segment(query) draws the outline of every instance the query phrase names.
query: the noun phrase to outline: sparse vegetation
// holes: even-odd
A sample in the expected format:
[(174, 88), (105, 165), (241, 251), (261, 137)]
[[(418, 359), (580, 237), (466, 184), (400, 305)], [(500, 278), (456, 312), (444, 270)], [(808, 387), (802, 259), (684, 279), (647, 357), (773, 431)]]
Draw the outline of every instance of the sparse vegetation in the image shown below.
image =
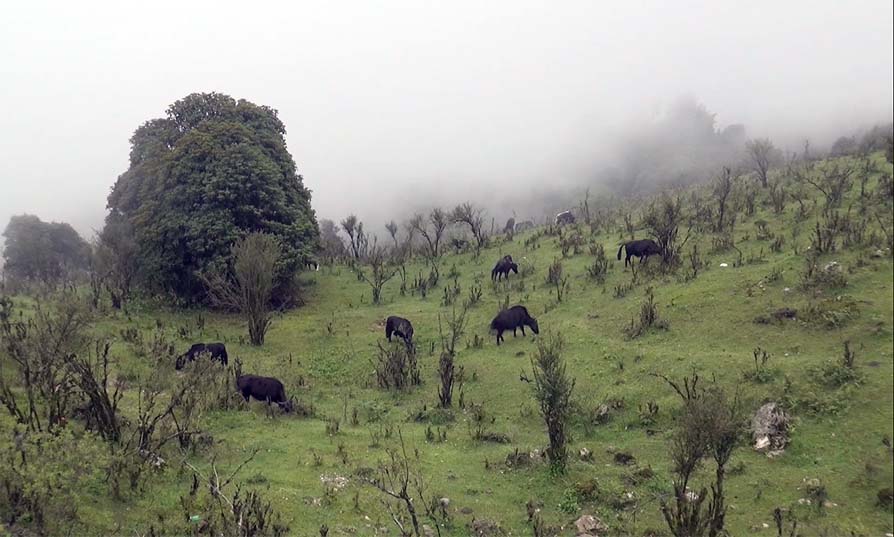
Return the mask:
[[(642, 200), (589, 198), (589, 226), (539, 227), (483, 243), (478, 258), (468, 245), (455, 254), (448, 241), (471, 230), (446, 218), (438, 240), (437, 211), (425, 212), (424, 226), (439, 252), (409, 223), (399, 224), (385, 249), (355, 221), (352, 240), (321, 221), (323, 268), (301, 273), (303, 308), (279, 310), (274, 290), (264, 346), (254, 346), (235, 311), (174, 307), (137, 276), (123, 287), (108, 278), (97, 289), (87, 278), (54, 291), (6, 286), (16, 293), (0, 301), (0, 457), (0, 516), (12, 534), (236, 534), (237, 510), (254, 535), (416, 533), (411, 506), (421, 535), (453, 536), (492, 531), (554, 535), (583, 514), (598, 515), (614, 534), (739, 535), (771, 519), (782, 498), (804, 498), (804, 503), (779, 508), (784, 534), (885, 533), (890, 516), (890, 449), (878, 439), (892, 436), (890, 406), (891, 272), (888, 164), (875, 152), (870, 166), (861, 161), (837, 208), (825, 210), (827, 196), (806, 182), (801, 195), (797, 176), (773, 167), (766, 190), (756, 189), (757, 177), (744, 174), (734, 183), (720, 227), (712, 184), (698, 184)], [(775, 462), (738, 452), (745, 413), (771, 397), (795, 417), (792, 449)], [(673, 240), (671, 263), (636, 262), (628, 272), (603, 246), (665, 230)], [(233, 383), (240, 372), (278, 377), (286, 387), (291, 413), (255, 400), (244, 402)], [(486, 329), (495, 312), (519, 303), (535, 313), (543, 333), (507, 336), (500, 348)], [(197, 341), (224, 341), (231, 354), (228, 368), (202, 357), (175, 373), (175, 358)], [(382, 319), (389, 314), (413, 319), (415, 346), (384, 341)], [(509, 253), (520, 266), (508, 284), (484, 285), (493, 261)], [(713, 382), (677, 382), (678, 391), (657, 389), (649, 370), (674, 378), (695, 367)], [(383, 273), (404, 270), (401, 278), (380, 279), (377, 306), (370, 292), (376, 279), (368, 258), (381, 248)], [(798, 159), (801, 172), (819, 181), (827, 162), (813, 159), (814, 169)], [(832, 228), (834, 249), (826, 233), (821, 253), (807, 239)], [(772, 191), (778, 183), (789, 205), (777, 212)], [(757, 192), (751, 211), (744, 183)]]

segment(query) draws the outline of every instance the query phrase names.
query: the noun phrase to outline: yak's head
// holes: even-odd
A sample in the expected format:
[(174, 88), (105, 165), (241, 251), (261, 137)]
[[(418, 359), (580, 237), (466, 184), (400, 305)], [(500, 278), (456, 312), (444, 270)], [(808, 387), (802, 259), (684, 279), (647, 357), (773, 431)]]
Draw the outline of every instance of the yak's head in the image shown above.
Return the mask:
[(532, 317), (529, 317), (527, 324), (535, 334), (539, 334), (539, 327), (538, 323), (536, 319)]
[(186, 363), (186, 355), (181, 355), (176, 358), (175, 365), (175, 369), (178, 371), (182, 370)]
[(517, 263), (512, 262), (509, 266), (509, 269), (516, 274), (518, 274), (518, 267)]
[(293, 412), (295, 407), (294, 402), (291, 397), (288, 401), (278, 403), (281, 410), (285, 413), (289, 413)]

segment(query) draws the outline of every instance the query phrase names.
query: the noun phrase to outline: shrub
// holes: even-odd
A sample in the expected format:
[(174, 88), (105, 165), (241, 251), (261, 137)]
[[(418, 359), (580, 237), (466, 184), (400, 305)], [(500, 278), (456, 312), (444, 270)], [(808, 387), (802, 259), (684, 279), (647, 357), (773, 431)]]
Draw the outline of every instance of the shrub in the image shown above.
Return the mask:
[(767, 365), (771, 357), (771, 355), (765, 350), (760, 347), (756, 347), (753, 351), (754, 369), (750, 371), (746, 371), (744, 375), (746, 379), (756, 383), (766, 383), (771, 381), (774, 376), (773, 372)]
[(845, 295), (813, 301), (800, 310), (800, 319), (809, 324), (828, 329), (841, 328), (851, 320), (857, 317), (859, 313), (857, 302), (852, 298)]
[(805, 265), (803, 270), (800, 274), (800, 287), (804, 290), (836, 289), (845, 287), (848, 283), (842, 266), (836, 262), (831, 262), (820, 268), (818, 256), (814, 255), (809, 255), (805, 260)]
[(271, 323), (270, 303), (275, 284), (276, 268), (281, 258), (281, 248), (275, 236), (259, 233), (252, 233), (235, 243), (232, 249), (233, 271), (232, 278), (219, 272), (206, 274), (203, 278), (212, 301), (219, 306), (240, 312), (244, 317), (248, 326), (249, 338), (252, 345), (262, 345), (267, 331)]
[(566, 445), (567, 441), (566, 424), (571, 412), (571, 396), (575, 383), (574, 379), (567, 375), (564, 362), (561, 356), (564, 341), (559, 333), (541, 338), (537, 341), (538, 349), (537, 356), (531, 359), (533, 369), (535, 398), (539, 402), (541, 414), (547, 426), (550, 445), (547, 452), (553, 471), (560, 474), (565, 472), (567, 457)]
[(588, 277), (600, 284), (604, 283), (610, 266), (609, 261), (606, 256), (603, 245), (599, 243), (594, 246), (591, 246), (590, 251), (594, 258), (592, 263), (586, 267)]
[[(708, 389), (698, 387), (698, 375), (685, 379), (682, 386), (664, 377), (683, 400), (684, 406), (678, 419), (671, 450), (671, 456), (674, 464), (673, 493), (671, 501), (661, 500), (661, 510), (668, 527), (674, 535), (691, 537), (724, 535), (726, 508), (724, 487), (727, 465), (743, 434), (743, 418), (738, 397), (729, 398), (723, 389), (715, 386)], [(703, 487), (695, 495), (688, 487), (697, 470), (705, 458), (713, 459), (715, 470), (709, 502), (707, 487)]]
[(9, 434), (5, 434), (0, 442), (0, 514), (7, 530), (16, 535), (32, 535), (31, 530), (38, 535), (71, 535), (78, 520), (75, 498), (77, 493), (98, 478), (97, 471), (103, 465), (104, 451), (90, 434), (76, 438), (69, 429), (62, 429), (54, 433), (30, 431), (13, 423), (9, 416), (0, 416), (0, 424)]
[(859, 385), (862, 381), (862, 375), (856, 370), (855, 363), (856, 353), (850, 347), (850, 342), (845, 340), (844, 345), (843, 353), (839, 360), (827, 362), (817, 371), (820, 381), (827, 385), (834, 387), (840, 387), (849, 384)]
[(626, 337), (633, 339), (642, 335), (652, 327), (664, 330), (668, 329), (669, 325), (667, 321), (660, 318), (654, 298), (654, 293), (652, 287), (646, 289), (646, 298), (641, 306), (639, 319), (632, 319), (629, 325), (625, 330)]
[(401, 342), (385, 345), (378, 341), (377, 345), (378, 351), (373, 363), (377, 385), (383, 389), (399, 391), (406, 390), (421, 384), (420, 372), (418, 367), (415, 348), (411, 345), (405, 345)]

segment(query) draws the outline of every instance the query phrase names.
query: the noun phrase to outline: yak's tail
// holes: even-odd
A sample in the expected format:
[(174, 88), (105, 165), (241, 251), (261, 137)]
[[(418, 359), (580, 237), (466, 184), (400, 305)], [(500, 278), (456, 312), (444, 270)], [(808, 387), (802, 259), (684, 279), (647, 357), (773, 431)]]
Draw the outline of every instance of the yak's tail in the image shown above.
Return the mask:
[(624, 248), (626, 245), (626, 243), (622, 243), (618, 251), (617, 256), (617, 260), (620, 260), (621, 258), (621, 253)]

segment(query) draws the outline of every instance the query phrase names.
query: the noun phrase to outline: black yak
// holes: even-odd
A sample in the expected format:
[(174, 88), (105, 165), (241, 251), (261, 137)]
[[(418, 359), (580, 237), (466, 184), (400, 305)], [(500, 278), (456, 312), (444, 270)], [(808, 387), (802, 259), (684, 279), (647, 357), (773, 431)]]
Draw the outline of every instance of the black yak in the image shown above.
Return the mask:
[(621, 253), (626, 247), (625, 268), (628, 264), (632, 256), (639, 257), (642, 263), (651, 255), (661, 255), (661, 250), (657, 243), (650, 239), (644, 239), (631, 241), (621, 244), (616, 259), (621, 260)]
[(282, 382), (275, 378), (246, 374), (238, 377), (236, 381), (237, 389), (247, 402), (252, 396), (255, 400), (278, 404), (283, 410), (287, 411), (291, 410), (291, 406), (290, 402), (286, 397), (285, 390)]
[(176, 370), (181, 370), (188, 362), (192, 362), (203, 353), (208, 353), (211, 359), (219, 361), (224, 365), (228, 365), (228, 356), (224, 343), (198, 343), (191, 346), (189, 350), (177, 358), (175, 366)]
[(498, 261), (492, 271), (492, 280), (499, 281), (504, 276), (508, 279), (509, 272), (511, 271), (518, 274), (518, 266), (512, 259), (510, 255), (506, 255)]
[(533, 228), (535, 224), (531, 220), (527, 220), (515, 224), (515, 233), (520, 233)]
[(411, 322), (404, 318), (396, 316), (390, 316), (386, 319), (385, 330), (385, 335), (389, 342), (391, 341), (392, 334), (402, 338), (407, 345), (411, 345), (414, 331)]
[(512, 329), (514, 337), (516, 334), (516, 330), (520, 328), (524, 337), (525, 333), (524, 327), (528, 325), (535, 334), (539, 334), (539, 327), (536, 319), (530, 316), (526, 308), (520, 305), (517, 305), (502, 311), (494, 318), (490, 324), (490, 329), (496, 332), (496, 341), (498, 346), (503, 339), (503, 332)]
[(557, 214), (555, 220), (555, 224), (558, 226), (574, 224), (576, 220), (573, 214), (569, 211), (565, 211)]

